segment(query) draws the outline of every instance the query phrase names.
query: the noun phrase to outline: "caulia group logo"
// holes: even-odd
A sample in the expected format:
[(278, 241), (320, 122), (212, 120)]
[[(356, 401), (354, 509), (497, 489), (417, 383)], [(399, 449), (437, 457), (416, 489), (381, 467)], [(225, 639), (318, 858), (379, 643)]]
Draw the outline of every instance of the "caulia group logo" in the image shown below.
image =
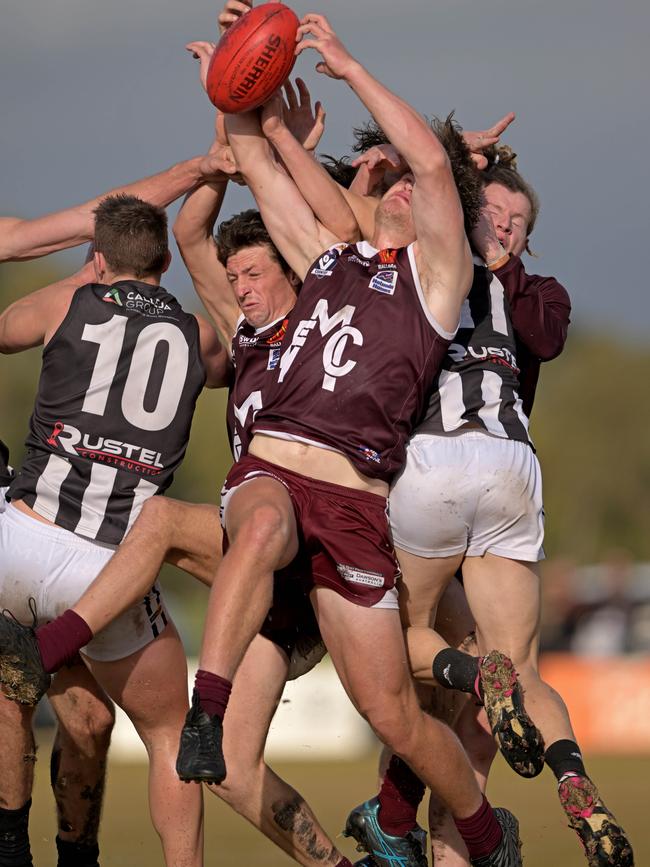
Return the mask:
[(57, 421), (46, 441), (48, 445), (61, 449), (71, 455), (88, 459), (144, 475), (157, 475), (165, 469), (161, 453), (138, 445), (82, 432), (76, 427)]
[(130, 291), (126, 292), (118, 286), (113, 286), (102, 296), (102, 300), (107, 303), (112, 303), (118, 306), (136, 310), (144, 315), (157, 317), (168, 314), (172, 310), (171, 306), (161, 299), (148, 297), (137, 291)]

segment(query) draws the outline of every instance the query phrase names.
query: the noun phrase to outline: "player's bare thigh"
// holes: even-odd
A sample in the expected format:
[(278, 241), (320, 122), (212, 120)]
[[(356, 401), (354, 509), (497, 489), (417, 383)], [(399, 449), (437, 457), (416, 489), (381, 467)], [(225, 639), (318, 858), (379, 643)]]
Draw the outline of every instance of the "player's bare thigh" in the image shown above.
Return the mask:
[(539, 570), (538, 563), (513, 560), (487, 553), (480, 557), (467, 557), (463, 565), (464, 585), (469, 605), (476, 619), (479, 651), (484, 653), (496, 647), (511, 657), (518, 670), (526, 664), (537, 668), (539, 623), (541, 604)]

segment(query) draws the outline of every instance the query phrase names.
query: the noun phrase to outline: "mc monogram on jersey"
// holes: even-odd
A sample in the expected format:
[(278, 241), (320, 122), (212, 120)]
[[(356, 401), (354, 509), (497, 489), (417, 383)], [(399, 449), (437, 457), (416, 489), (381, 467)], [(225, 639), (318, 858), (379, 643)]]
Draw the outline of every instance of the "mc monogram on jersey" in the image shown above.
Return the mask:
[(295, 330), (291, 343), (281, 356), (279, 382), (284, 380), (306, 340), (317, 325), (321, 336), (325, 336), (333, 332), (323, 348), (323, 361), (324, 375), (321, 388), (333, 392), (338, 379), (350, 373), (358, 363), (352, 359), (342, 360), (349, 344), (363, 346), (363, 335), (359, 329), (350, 325), (356, 307), (347, 304), (330, 317), (327, 299), (320, 298), (317, 303), (310, 319), (302, 320)]

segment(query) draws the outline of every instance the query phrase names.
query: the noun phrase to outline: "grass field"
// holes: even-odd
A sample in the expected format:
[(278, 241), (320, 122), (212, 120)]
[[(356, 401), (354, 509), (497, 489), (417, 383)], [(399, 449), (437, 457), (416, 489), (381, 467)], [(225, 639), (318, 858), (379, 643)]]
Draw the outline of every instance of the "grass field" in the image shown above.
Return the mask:
[[(497, 760), (488, 794), (493, 805), (509, 806), (520, 818), (525, 867), (584, 867), (585, 861), (574, 834), (566, 828), (554, 791), (554, 781), (548, 769), (537, 780), (525, 781), (515, 776), (502, 761)], [(110, 765), (107, 793), (100, 839), (102, 867), (151, 867), (162, 864), (161, 849), (148, 817), (145, 765)], [(306, 797), (330, 834), (336, 836), (342, 827), (348, 810), (374, 792), (376, 763), (372, 756), (357, 762), (276, 763), (273, 767)], [(650, 787), (650, 756), (638, 757), (589, 757), (588, 767), (606, 797), (606, 801), (628, 831), (635, 849), (636, 867), (650, 867), (650, 820), (648, 810)], [(242, 867), (250, 865), (277, 867), (294, 863), (216, 798), (206, 792), (206, 867)], [(56, 863), (54, 842), (55, 830), (53, 803), (48, 781), (47, 743), (42, 742), (31, 819), (32, 850), (36, 867), (47, 867)], [(339, 838), (336, 845), (353, 861), (358, 857), (350, 841)]]

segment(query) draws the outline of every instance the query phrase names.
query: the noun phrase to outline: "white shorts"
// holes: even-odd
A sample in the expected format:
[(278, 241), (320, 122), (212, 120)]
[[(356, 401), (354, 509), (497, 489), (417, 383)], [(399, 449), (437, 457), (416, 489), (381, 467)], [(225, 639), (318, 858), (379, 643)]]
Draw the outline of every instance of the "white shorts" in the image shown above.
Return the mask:
[(492, 436), (476, 429), (459, 434), (443, 436), (417, 433), (408, 444), (405, 466), (393, 485), (389, 499), (391, 527), (395, 546), (419, 556), (430, 558), (450, 556), (464, 552), (468, 556), (480, 556), (488, 552), (505, 558), (533, 562), (543, 559), (544, 514), (543, 510), (541, 471), (535, 454), (527, 444)]
[[(8, 505), (0, 520), (0, 608), (7, 608), (21, 622), (31, 625), (32, 619), (28, 605), (29, 597), (35, 598), (39, 625), (52, 620), (74, 605), (113, 555), (114, 549), (83, 538), (59, 527), (41, 522)], [(163, 631), (169, 619), (157, 582), (145, 597), (97, 634), (83, 650), (89, 658), (101, 661), (112, 661), (131, 655), (151, 642)]]

